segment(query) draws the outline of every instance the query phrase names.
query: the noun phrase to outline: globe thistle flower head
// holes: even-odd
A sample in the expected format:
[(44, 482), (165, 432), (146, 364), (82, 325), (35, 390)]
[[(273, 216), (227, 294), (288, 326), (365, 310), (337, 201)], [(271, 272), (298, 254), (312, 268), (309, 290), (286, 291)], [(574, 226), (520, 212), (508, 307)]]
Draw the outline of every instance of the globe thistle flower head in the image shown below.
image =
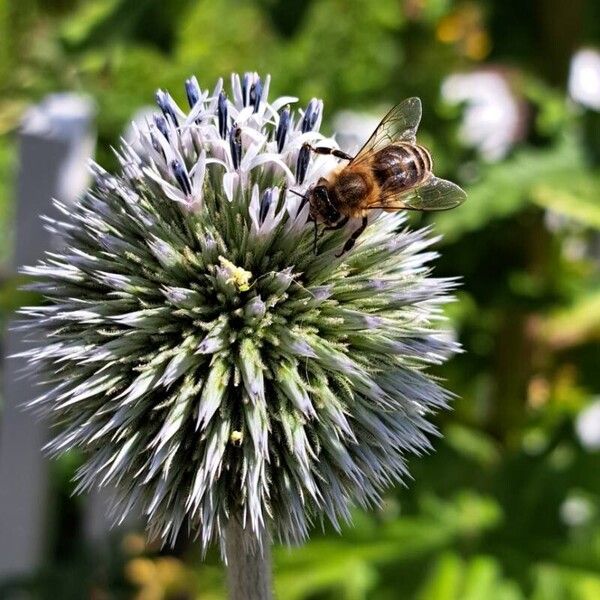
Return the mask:
[(93, 163), (94, 184), (72, 207), (56, 202), (63, 218), (46, 220), (62, 241), (62, 249), (25, 271), (35, 278), (34, 288), (45, 294), (47, 305), (25, 309), (26, 323), (42, 341), (27, 353), (30, 363), (45, 374), (46, 391), (31, 404), (54, 416), (57, 426), (48, 448), (53, 455), (75, 447), (85, 450), (86, 459), (78, 474), (79, 490), (114, 483), (120, 495), (113, 509), (120, 519), (133, 509), (145, 515), (151, 534), (172, 542), (183, 527), (198, 535), (203, 547), (221, 538), (228, 519), (239, 518), (258, 541), (265, 528), (285, 543), (302, 541), (314, 520), (329, 519), (336, 527), (350, 516), (351, 505), (377, 505), (384, 489), (407, 476), (406, 456), (429, 450), (428, 435), (436, 434), (428, 416), (445, 406), (449, 396), (426, 371), (428, 365), (441, 363), (458, 348), (438, 326), (453, 280), (432, 278), (428, 264), (435, 256), (429, 229), (408, 230), (402, 214), (378, 214), (353, 249), (340, 257), (336, 256), (355, 223), (320, 236), (314, 250), (313, 225), (300, 195), (339, 164), (335, 157), (310, 154), (304, 143), (336, 146), (319, 132), (324, 104), (313, 98), (304, 110), (292, 110), (296, 97), (268, 100), (269, 78), (233, 75), (228, 92), (220, 80), (213, 90), (202, 89), (194, 77), (184, 83), (190, 110), (183, 111), (166, 91), (156, 93), (159, 113), (138, 131), (135, 143), (122, 142), (117, 154), (121, 169), (114, 176)]

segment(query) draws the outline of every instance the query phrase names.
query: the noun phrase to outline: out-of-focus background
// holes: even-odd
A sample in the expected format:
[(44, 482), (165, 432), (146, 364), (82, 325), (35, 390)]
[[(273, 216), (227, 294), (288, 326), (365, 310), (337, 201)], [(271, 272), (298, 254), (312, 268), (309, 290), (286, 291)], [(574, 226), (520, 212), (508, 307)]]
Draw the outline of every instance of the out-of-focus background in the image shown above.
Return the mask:
[[(459, 182), (470, 194), (465, 206), (431, 218), (443, 238), (435, 274), (463, 277), (463, 284), (448, 314), (465, 351), (438, 372), (457, 395), (452, 411), (436, 418), (444, 438), (435, 441), (436, 454), (409, 461), (414, 480), (388, 494), (381, 511), (355, 514), (355, 526), (339, 534), (316, 531), (306, 547), (275, 550), (276, 586), (281, 600), (392, 600), (596, 600), (600, 599), (600, 5), (597, 0), (251, 0), (0, 0), (0, 326), (4, 327), (17, 307), (30, 299), (20, 291), (13, 267), (41, 242), (33, 212), (43, 212), (51, 194), (75, 194), (83, 183), (75, 176), (58, 182), (48, 178), (54, 156), (76, 168), (97, 137), (96, 158), (107, 169), (116, 165), (110, 149), (161, 86), (183, 102), (182, 81), (192, 73), (209, 89), (218, 77), (249, 70), (272, 74), (271, 95), (296, 94), (304, 105), (313, 95), (325, 100), (324, 132), (341, 131), (340, 142), (350, 144), (368, 134), (388, 107), (409, 95), (420, 95), (425, 106), (420, 141), (431, 148), (439, 174)], [(75, 453), (47, 463), (39, 455), (44, 429), (10, 407), (5, 395), (1, 405), (0, 520), (6, 521), (0, 541), (0, 597), (172, 600), (224, 598), (223, 573), (216, 552), (203, 563), (193, 542), (183, 539), (172, 552), (146, 543), (136, 522), (109, 533), (100, 498), (73, 497), (72, 476), (81, 459)], [(28, 382), (9, 388), (23, 402)], [(77, 96), (46, 97), (57, 92), (76, 92)], [(45, 136), (58, 145), (42, 148)], [(27, 204), (34, 195), (41, 206)]]

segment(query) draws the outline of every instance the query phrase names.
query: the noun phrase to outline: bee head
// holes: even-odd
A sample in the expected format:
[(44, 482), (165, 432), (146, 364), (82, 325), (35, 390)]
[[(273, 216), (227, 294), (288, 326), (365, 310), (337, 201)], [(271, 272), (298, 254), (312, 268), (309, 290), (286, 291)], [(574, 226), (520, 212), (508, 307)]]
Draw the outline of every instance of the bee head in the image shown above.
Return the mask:
[(317, 221), (321, 221), (327, 225), (335, 225), (342, 217), (342, 213), (333, 205), (327, 183), (322, 177), (314, 188), (310, 190), (308, 194), (308, 198), (310, 206), (310, 216)]

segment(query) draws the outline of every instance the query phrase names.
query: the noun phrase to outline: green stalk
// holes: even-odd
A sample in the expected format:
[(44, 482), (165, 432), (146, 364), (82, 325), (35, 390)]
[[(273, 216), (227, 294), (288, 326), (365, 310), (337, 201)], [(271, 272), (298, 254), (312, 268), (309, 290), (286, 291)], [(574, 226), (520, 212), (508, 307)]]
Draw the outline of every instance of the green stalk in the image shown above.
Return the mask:
[(273, 600), (272, 587), (270, 540), (265, 532), (262, 537), (262, 547), (257, 546), (255, 534), (243, 526), (239, 520), (231, 517), (226, 530), (226, 553), (229, 593), (230, 600)]

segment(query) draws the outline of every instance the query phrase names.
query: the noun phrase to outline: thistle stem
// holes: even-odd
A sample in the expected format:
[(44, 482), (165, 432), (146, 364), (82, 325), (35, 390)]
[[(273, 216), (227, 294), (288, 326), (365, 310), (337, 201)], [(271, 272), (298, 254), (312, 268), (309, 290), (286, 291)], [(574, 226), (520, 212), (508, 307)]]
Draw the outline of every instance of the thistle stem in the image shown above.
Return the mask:
[(257, 547), (255, 539), (251, 538), (249, 531), (245, 529), (239, 520), (231, 517), (227, 526), (226, 535), (226, 553), (229, 593), (230, 600), (272, 600), (271, 563), (270, 543), (269, 536), (264, 532), (261, 549)]

